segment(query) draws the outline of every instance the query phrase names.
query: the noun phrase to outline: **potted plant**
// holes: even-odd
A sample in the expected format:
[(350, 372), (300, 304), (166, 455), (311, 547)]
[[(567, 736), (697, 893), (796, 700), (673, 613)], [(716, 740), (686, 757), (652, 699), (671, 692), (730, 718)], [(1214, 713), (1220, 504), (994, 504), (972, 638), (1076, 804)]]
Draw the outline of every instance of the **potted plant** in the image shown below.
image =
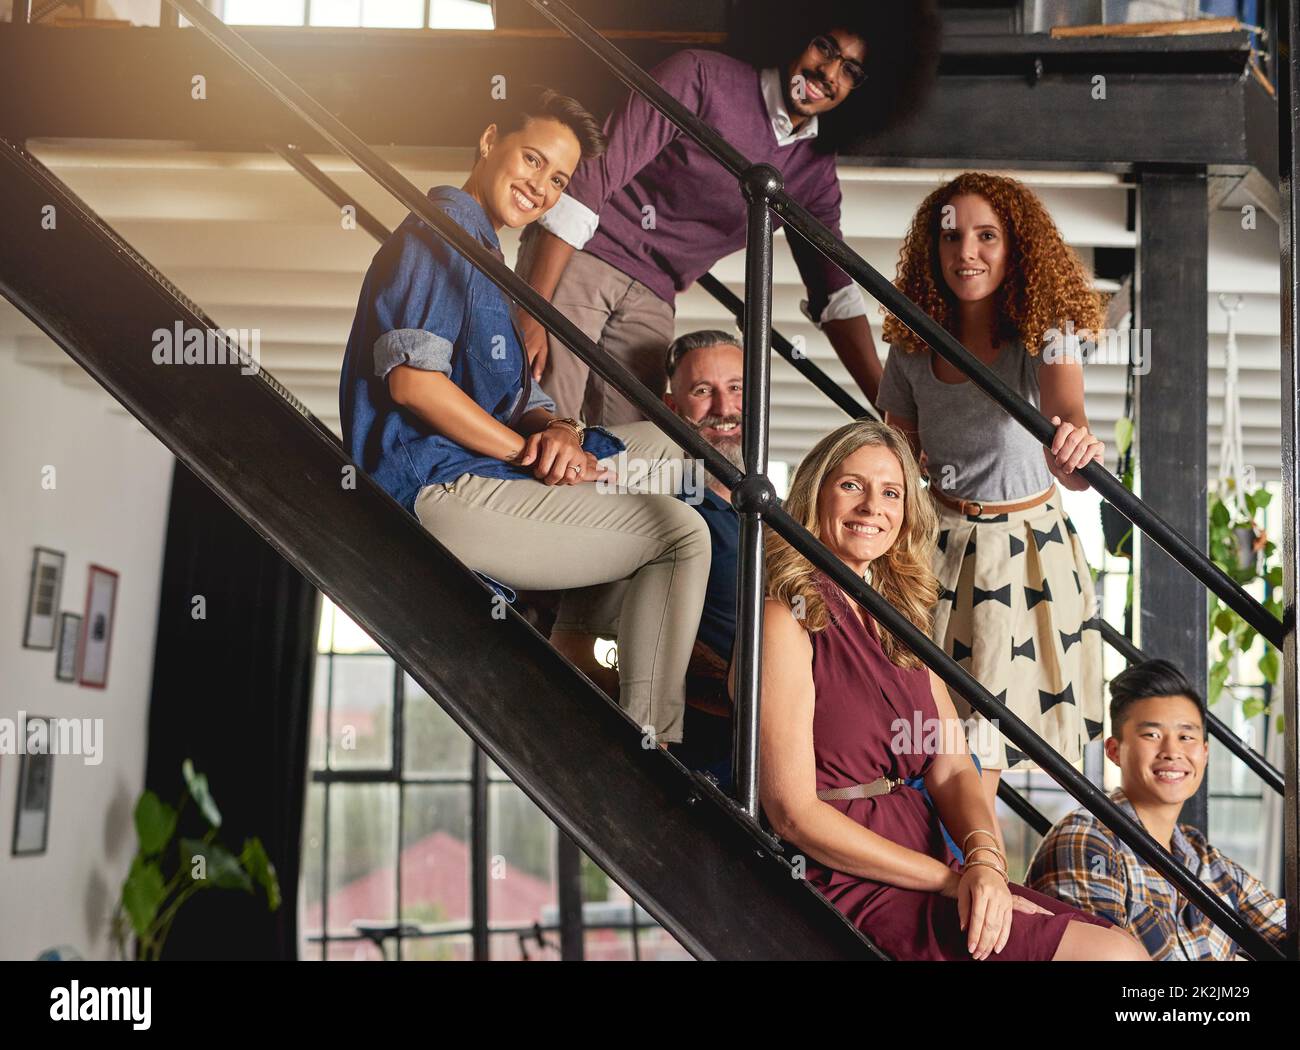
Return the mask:
[[(1268, 539), (1260, 515), (1271, 501), (1272, 494), (1263, 488), (1237, 490), (1229, 478), (1229, 492), (1213, 491), (1209, 499), (1209, 553), (1212, 560), (1236, 582), (1244, 587), (1263, 579), (1269, 586), (1263, 605), (1272, 615), (1282, 618), (1282, 567), (1276, 564), (1276, 545)], [(1229, 678), (1234, 656), (1248, 652), (1255, 643), (1257, 631), (1211, 594), (1209, 606), (1210, 641), (1218, 643), (1208, 677), (1209, 703), (1215, 702), (1225, 688), (1235, 697)], [(1276, 683), (1279, 669), (1278, 651), (1266, 643), (1257, 664), (1266, 682)], [(1243, 712), (1249, 719), (1265, 710), (1264, 701), (1250, 695), (1243, 700)]]
[[(139, 846), (123, 885), (112, 925), (112, 935), (122, 959), (158, 960), (179, 908), (194, 894), (211, 889), (232, 889), (254, 894), (260, 886), (271, 912), (279, 908), (282, 896), (275, 870), (259, 838), (246, 839), (238, 856), (216, 840), (222, 819), (204, 776), (186, 759), (181, 767), (186, 786), (176, 808), (166, 804), (151, 789), (143, 792), (135, 805), (134, 820)], [(191, 800), (208, 827), (201, 839), (182, 837), (173, 844), (182, 812)]]

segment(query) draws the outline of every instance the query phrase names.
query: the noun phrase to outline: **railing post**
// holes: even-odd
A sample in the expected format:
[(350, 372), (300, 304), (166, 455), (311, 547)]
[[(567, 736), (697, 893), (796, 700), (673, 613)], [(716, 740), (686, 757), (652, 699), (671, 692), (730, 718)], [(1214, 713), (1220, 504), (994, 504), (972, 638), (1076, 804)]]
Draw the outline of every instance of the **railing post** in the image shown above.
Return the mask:
[(1278, 6), (1278, 60), (1277, 64), (1280, 172), (1282, 288), (1282, 324), (1280, 366), (1282, 382), (1281, 459), (1283, 486), (1283, 613), (1282, 680), (1274, 695), (1281, 697), (1285, 728), (1283, 828), (1284, 891), (1287, 904), (1286, 956), (1300, 961), (1300, 746), (1300, 688), (1297, 646), (1298, 565), (1297, 500), (1300, 496), (1300, 451), (1297, 447), (1297, 427), (1300, 423), (1300, 356), (1296, 316), (1300, 313), (1300, 273), (1295, 256), (1300, 243), (1295, 197), (1300, 161), (1295, 135), (1297, 108), (1296, 83), (1300, 68), (1295, 47), (1300, 43), (1300, 13), (1294, 0), (1287, 0)]
[(734, 718), (733, 781), (737, 801), (752, 818), (758, 816), (758, 735), (761, 675), (762, 613), (764, 592), (763, 511), (775, 498), (767, 477), (770, 383), (769, 341), (772, 321), (773, 224), (769, 205), (771, 196), (782, 188), (781, 174), (768, 165), (758, 165), (748, 171), (742, 181), (748, 215), (743, 339), (744, 362), (742, 445), (746, 477), (732, 492), (732, 502), (741, 516), (738, 568), (736, 687)]

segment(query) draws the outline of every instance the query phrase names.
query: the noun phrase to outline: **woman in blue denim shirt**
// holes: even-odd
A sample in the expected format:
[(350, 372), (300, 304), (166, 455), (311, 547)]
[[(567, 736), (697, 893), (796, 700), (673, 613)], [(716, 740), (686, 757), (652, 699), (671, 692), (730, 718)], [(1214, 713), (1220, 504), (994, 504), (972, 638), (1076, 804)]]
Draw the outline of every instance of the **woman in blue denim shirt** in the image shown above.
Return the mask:
[[(354, 460), (445, 546), (471, 568), (512, 586), (532, 590), (566, 590), (629, 580), (620, 622), (620, 704), (660, 745), (681, 741), (685, 671), (699, 621), (709, 568), (711, 544), (702, 517), (672, 494), (683, 470), (681, 450), (647, 422), (605, 430), (554, 417), (554, 402), (532, 381), (509, 304), (500, 290), (414, 215), (409, 215), (375, 255), (363, 285), (343, 367), (340, 395), (344, 441)], [(581, 158), (598, 155), (605, 145), (597, 121), (575, 101), (546, 90), (502, 105), (503, 117), (484, 131), (473, 170), (462, 188), (437, 187), (428, 192), (432, 203), (500, 257), (499, 228), (523, 228), (553, 207)], [(622, 451), (644, 481), (644, 490), (630, 493), (599, 460)]]

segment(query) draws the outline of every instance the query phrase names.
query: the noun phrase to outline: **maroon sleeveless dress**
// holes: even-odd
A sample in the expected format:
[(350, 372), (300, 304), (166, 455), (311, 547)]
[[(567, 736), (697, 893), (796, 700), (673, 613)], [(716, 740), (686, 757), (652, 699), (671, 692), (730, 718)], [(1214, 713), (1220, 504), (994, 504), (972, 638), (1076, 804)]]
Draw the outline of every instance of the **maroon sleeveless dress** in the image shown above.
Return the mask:
[[(904, 780), (926, 774), (934, 755), (892, 752), (891, 741), (898, 733), (897, 719), (914, 728), (917, 712), (921, 720), (938, 719), (926, 668), (901, 669), (888, 660), (875, 636), (858, 619), (835, 584), (818, 577), (831, 614), (830, 626), (811, 635), (815, 692), (814, 743), (818, 791), (872, 782), (883, 776)], [(936, 893), (906, 889), (827, 868), (808, 858), (807, 878), (841, 912), (890, 957), (900, 960), (970, 960), (956, 900)], [(956, 869), (957, 863), (942, 836), (938, 817), (918, 790), (904, 786), (885, 796), (828, 802), (856, 822), (902, 846), (926, 853)], [(989, 961), (1047, 961), (1055, 954), (1069, 920), (1079, 920), (1106, 927), (1112, 924), (1030, 889), (1012, 883), (1011, 891), (1053, 912), (1049, 915), (1014, 913), (1009, 941), (1001, 953), (988, 956)]]

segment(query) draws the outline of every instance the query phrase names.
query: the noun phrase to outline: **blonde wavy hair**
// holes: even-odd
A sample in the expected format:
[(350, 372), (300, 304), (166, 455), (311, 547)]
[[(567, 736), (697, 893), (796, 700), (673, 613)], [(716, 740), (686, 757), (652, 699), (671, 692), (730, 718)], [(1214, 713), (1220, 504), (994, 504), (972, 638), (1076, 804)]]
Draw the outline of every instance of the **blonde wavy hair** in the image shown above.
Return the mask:
[[(1053, 328), (1064, 333), (1067, 320), (1078, 330), (1096, 331), (1104, 323), (1101, 302), (1078, 255), (1065, 242), (1046, 208), (1032, 191), (1014, 179), (978, 172), (964, 173), (930, 194), (917, 210), (901, 249), (895, 286), (948, 331), (959, 338), (957, 301), (943, 276), (939, 261), (939, 232), (943, 208), (958, 196), (975, 195), (986, 199), (1000, 220), (1007, 240), (1007, 273), (998, 291), (993, 336), (994, 345), (1017, 337), (1031, 355), (1038, 355)], [(927, 344), (909, 330), (896, 316), (882, 309), (885, 317), (882, 341), (910, 352), (928, 349)]]
[[(937, 515), (921, 484), (919, 469), (906, 438), (896, 429), (876, 420), (860, 420), (841, 427), (823, 438), (805, 457), (794, 476), (784, 509), (822, 542), (817, 500), (826, 481), (849, 456), (865, 446), (885, 447), (897, 458), (904, 475), (904, 514), (898, 537), (888, 551), (870, 564), (870, 585), (922, 632), (929, 634), (940, 587), (931, 567), (936, 545)], [(818, 586), (818, 570), (776, 533), (769, 531), (766, 538), (767, 596), (792, 608), (803, 605), (802, 626), (812, 634), (827, 628), (832, 615)], [(885, 656), (898, 667), (911, 668), (922, 666), (915, 654), (888, 631), (876, 632)]]

